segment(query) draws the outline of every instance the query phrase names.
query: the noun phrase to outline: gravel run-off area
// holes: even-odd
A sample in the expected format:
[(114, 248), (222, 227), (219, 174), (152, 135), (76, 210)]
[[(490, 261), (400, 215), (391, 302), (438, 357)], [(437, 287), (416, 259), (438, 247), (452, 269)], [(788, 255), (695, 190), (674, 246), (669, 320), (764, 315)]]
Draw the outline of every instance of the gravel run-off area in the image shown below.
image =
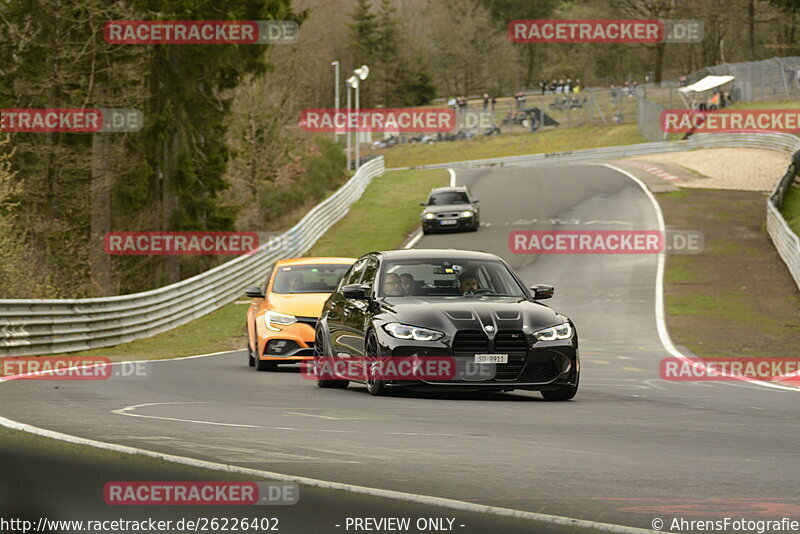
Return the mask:
[[(761, 149), (733, 148), (722, 148), (718, 149), (705, 149), (644, 156), (630, 159), (666, 165), (665, 169), (680, 175), (683, 180), (675, 184), (681, 187), (719, 189), (750, 191), (772, 191), (780, 178), (785, 173), (790, 161), (789, 155), (780, 152)], [(680, 170), (692, 171), (688, 175)]]

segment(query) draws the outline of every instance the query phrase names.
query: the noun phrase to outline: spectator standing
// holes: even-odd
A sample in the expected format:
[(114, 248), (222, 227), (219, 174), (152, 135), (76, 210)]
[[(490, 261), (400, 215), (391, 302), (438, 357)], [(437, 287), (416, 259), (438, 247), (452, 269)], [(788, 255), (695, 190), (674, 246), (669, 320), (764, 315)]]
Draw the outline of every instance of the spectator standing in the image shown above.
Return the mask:
[(495, 96), (491, 96), (490, 102), (491, 104), (491, 111), (494, 112), (495, 110), (496, 101), (496, 97)]
[(488, 93), (484, 93), (483, 96), (483, 112), (486, 112), (488, 108), (489, 102), (489, 98), (490, 100)]

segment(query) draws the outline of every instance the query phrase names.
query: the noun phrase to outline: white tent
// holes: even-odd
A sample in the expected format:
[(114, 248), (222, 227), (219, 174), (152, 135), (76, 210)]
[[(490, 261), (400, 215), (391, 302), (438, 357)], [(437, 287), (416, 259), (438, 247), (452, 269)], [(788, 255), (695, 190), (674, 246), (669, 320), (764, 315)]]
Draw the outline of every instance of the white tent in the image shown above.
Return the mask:
[(687, 107), (694, 107), (691, 103), (686, 101), (686, 96), (691, 95), (691, 100), (694, 101), (695, 95), (721, 86), (733, 80), (735, 77), (731, 75), (709, 75), (692, 84), (678, 89), (680, 95)]
[(725, 84), (733, 80), (735, 77), (731, 75), (723, 75), (719, 76), (715, 75), (709, 75), (690, 85), (678, 89), (678, 91), (684, 94), (691, 92), (701, 92), (710, 90)]

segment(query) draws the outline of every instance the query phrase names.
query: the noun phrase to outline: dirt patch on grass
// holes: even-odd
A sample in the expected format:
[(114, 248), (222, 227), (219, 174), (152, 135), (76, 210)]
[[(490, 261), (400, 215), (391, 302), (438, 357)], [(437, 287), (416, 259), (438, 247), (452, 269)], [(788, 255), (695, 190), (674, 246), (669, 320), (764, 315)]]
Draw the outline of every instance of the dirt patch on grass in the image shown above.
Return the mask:
[(665, 277), (665, 300), (668, 326), (673, 340), (701, 356), (735, 356), (800, 357), (800, 292), (765, 231), (765, 212), (766, 194), (742, 191), (697, 189), (691, 190), (683, 189), (677, 192), (657, 194), (668, 228), (703, 231), (705, 247), (701, 254), (668, 256)]

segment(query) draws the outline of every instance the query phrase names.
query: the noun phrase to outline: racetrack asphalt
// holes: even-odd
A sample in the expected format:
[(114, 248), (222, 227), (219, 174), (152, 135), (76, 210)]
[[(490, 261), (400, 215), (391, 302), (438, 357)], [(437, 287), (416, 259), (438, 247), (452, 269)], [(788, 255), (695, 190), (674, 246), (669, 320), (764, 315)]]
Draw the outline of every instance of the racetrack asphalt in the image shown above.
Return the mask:
[(555, 285), (555, 297), (545, 303), (574, 320), (579, 335), (582, 364), (581, 388), (575, 401), (547, 403), (536, 393), (400, 393), (387, 397), (370, 397), (360, 384), (344, 390), (322, 390), (292, 367), (261, 374), (248, 367), (244, 351), (203, 358), (147, 363), (149, 377), (86, 381), (42, 381), (16, 381), (0, 384), (0, 416), (75, 436), (249, 468), (521, 510), (647, 528), (654, 518), (714, 519), (729, 516), (757, 519), (800, 518), (798, 458), (800, 393), (738, 382), (672, 382), (659, 379), (659, 361), (669, 355), (659, 340), (655, 311), (657, 256), (648, 254), (526, 255), (509, 253), (508, 234), (514, 230), (658, 230), (657, 215), (649, 198), (633, 180), (606, 166), (586, 164), (544, 167), (459, 170), (458, 184), (466, 184), (480, 201), (482, 226), (478, 232), (425, 235), (414, 248), (460, 248), (493, 252), (505, 258), (527, 284), (544, 283)]

